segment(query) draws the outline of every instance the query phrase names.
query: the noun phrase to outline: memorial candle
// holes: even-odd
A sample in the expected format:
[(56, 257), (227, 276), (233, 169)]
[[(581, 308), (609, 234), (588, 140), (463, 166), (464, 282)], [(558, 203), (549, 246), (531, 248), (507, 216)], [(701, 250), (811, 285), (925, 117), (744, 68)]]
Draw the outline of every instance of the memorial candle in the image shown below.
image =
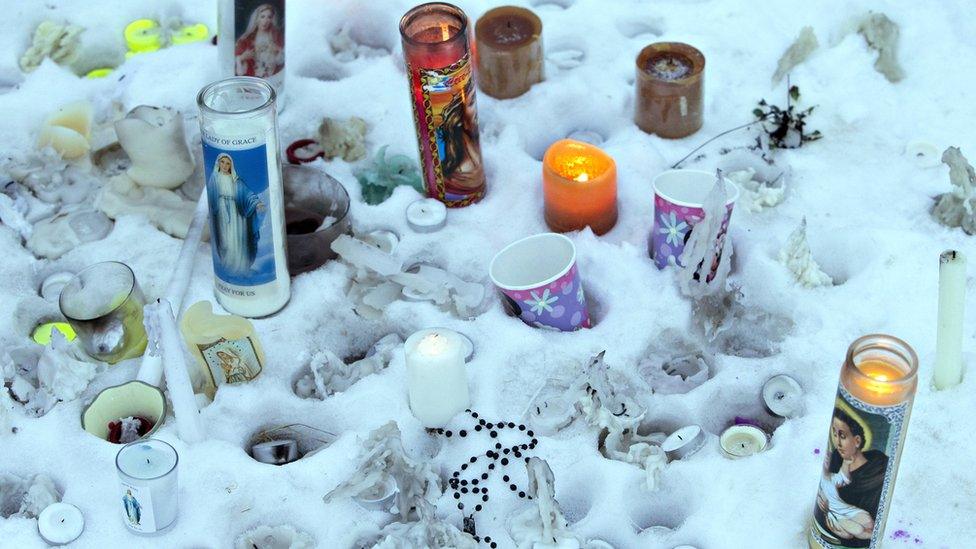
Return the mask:
[(477, 21), (475, 30), (478, 66), (478, 82), (480, 90), (493, 97), (501, 99), (514, 98), (527, 92), (533, 84), (540, 82), (544, 79), (544, 59), (541, 35), (542, 31), (541, 19), (528, 9), (512, 6), (503, 6), (488, 11)]
[(852, 343), (841, 371), (840, 382), (832, 417), (827, 451), (809, 535), (809, 547), (820, 549), (837, 549), (851, 546), (876, 548), (881, 544), (912, 404), (917, 384), (918, 357), (907, 343), (888, 335), (867, 335)]
[(613, 159), (597, 147), (578, 141), (566, 139), (555, 142), (546, 152), (543, 161), (543, 185), (546, 223), (555, 232), (568, 232), (590, 226), (596, 234), (601, 235), (611, 230), (617, 221), (617, 202), (616, 167)]
[(637, 92), (635, 122), (641, 130), (666, 138), (680, 138), (693, 134), (702, 126), (703, 102), (703, 77), (705, 58), (701, 52), (690, 45), (674, 42), (653, 43), (644, 48), (637, 57)]
[(169, 444), (157, 439), (145, 439), (125, 445), (118, 453), (116, 459), (121, 495), (118, 499), (122, 505), (122, 514), (124, 523), (132, 532), (145, 535), (158, 533), (170, 527), (176, 520), (178, 512), (178, 483), (177, 472), (178, 456), (176, 450)]
[(479, 135), (467, 18), (461, 9), (447, 3), (428, 3), (413, 8), (399, 21), (417, 132), (421, 164), (428, 196), (440, 200), (450, 207), (463, 207), (479, 201), (485, 194), (486, 184), (479, 141)]
[(468, 408), (470, 403), (467, 376), (465, 366), (466, 344), (455, 331), (432, 329), (416, 332), (407, 339), (404, 345), (408, 383), (408, 392), (410, 407), (413, 413), (425, 427), (431, 428), (442, 427), (458, 413)]

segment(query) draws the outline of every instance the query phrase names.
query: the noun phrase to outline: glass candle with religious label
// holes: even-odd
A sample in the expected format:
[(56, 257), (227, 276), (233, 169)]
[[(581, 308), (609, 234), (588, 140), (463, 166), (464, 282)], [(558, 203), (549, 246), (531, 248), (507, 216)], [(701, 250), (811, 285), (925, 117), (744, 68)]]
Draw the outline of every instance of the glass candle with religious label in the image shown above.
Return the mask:
[(281, 160), (277, 137), (276, 92), (266, 80), (250, 77), (234, 77), (213, 83), (203, 88), (198, 95), (205, 178), (211, 222), (211, 243), (217, 300), (228, 311), (245, 317), (259, 317), (273, 314), (285, 306), (290, 296)]
[(702, 127), (703, 119), (703, 81), (705, 58), (701, 52), (688, 44), (673, 42), (653, 43), (644, 48), (637, 57), (637, 91), (635, 121), (641, 130), (666, 138), (681, 138), (692, 134)]
[(542, 23), (538, 16), (528, 9), (514, 6), (503, 6), (487, 11), (477, 22), (475, 27), (478, 67), (478, 82), (480, 90), (490, 96), (501, 99), (514, 98), (527, 92), (533, 85), (544, 80), (544, 60), (542, 40)]
[(123, 522), (131, 532), (143, 535), (154, 535), (169, 529), (176, 521), (178, 513), (178, 454), (170, 444), (158, 439), (148, 438), (128, 444), (119, 451), (116, 458), (116, 464), (120, 487), (117, 501), (121, 504)]
[(883, 538), (887, 514), (891, 505), (896, 476), (917, 383), (918, 359), (913, 349), (903, 341), (887, 335), (867, 335), (852, 343), (841, 371), (839, 388), (831, 421), (827, 449), (809, 534), (809, 547), (819, 549), (837, 549), (849, 547), (879, 547)]
[(469, 47), (468, 20), (461, 8), (445, 3), (429, 3), (412, 8), (399, 22), (418, 138), (421, 165), (428, 197), (436, 198), (450, 207), (463, 207), (479, 201), (487, 191), (480, 146), (471, 51)]
[(219, 0), (218, 5), (218, 61), (222, 77), (249, 76), (265, 79), (273, 86), (280, 98), (284, 91), (285, 63), (285, 0)]
[(239, 316), (214, 314), (210, 301), (200, 301), (189, 307), (182, 316), (180, 328), (184, 341), (197, 362), (198, 368), (190, 374), (196, 391), (202, 391), (213, 400), (217, 386), (225, 384), (245, 383), (255, 379), (263, 369), (265, 358), (262, 346), (252, 323), (248, 320)]
[(616, 223), (618, 214), (617, 203), (616, 168), (613, 158), (595, 146), (579, 141), (566, 139), (555, 142), (545, 153), (543, 160), (543, 185), (546, 223), (555, 232), (568, 232), (590, 226), (596, 234), (601, 235), (611, 230)]

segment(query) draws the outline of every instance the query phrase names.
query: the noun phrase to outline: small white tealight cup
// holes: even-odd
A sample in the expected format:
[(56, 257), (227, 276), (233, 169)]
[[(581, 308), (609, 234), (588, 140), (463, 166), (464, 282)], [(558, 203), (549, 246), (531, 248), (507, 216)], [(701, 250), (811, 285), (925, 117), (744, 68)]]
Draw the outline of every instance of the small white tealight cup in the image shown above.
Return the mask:
[(38, 516), (37, 523), (39, 534), (49, 545), (64, 545), (72, 542), (81, 536), (84, 530), (84, 518), (80, 510), (75, 506), (67, 503), (59, 502), (45, 507)]
[(791, 418), (800, 415), (803, 409), (803, 389), (793, 377), (783, 374), (770, 377), (764, 384), (762, 390), (762, 397), (765, 408), (773, 416), (785, 418)]
[(410, 204), (406, 210), (406, 216), (408, 224), (412, 230), (422, 233), (428, 233), (437, 231), (441, 229), (446, 225), (447, 215), (447, 209), (445, 204), (436, 199), (428, 198), (416, 201)]
[(687, 458), (702, 448), (705, 441), (705, 431), (698, 425), (690, 425), (681, 428), (669, 435), (661, 445), (669, 461)]
[(722, 433), (720, 439), (720, 445), (725, 456), (732, 459), (744, 458), (762, 452), (767, 448), (769, 441), (768, 435), (759, 427), (749, 424), (738, 424), (731, 426)]

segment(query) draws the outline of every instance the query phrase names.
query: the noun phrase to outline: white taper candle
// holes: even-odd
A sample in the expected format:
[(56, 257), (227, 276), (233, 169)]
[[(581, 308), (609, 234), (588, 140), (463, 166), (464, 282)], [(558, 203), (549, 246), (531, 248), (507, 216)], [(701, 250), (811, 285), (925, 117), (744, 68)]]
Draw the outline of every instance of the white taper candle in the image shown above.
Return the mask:
[(940, 257), (938, 318), (936, 362), (934, 377), (935, 388), (940, 390), (959, 384), (962, 377), (962, 348), (964, 309), (966, 288), (966, 256), (958, 251), (950, 250), (942, 253)]

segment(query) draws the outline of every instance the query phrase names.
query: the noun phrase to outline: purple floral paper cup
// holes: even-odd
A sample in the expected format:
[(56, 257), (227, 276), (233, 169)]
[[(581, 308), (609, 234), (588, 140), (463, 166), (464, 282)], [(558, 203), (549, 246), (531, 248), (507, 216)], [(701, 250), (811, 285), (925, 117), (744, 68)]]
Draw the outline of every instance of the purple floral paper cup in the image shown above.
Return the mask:
[[(665, 171), (654, 178), (653, 183), (655, 195), (654, 221), (652, 232), (649, 239), (649, 253), (658, 268), (663, 269), (670, 265), (680, 265), (680, 257), (694, 226), (704, 218), (703, 204), (714, 185), (716, 177), (714, 172), (678, 169)], [(727, 210), (716, 246), (721, 246), (726, 234), (735, 202), (739, 194), (738, 186), (725, 178), (726, 191), (728, 196)]]
[(576, 262), (576, 249), (572, 241), (564, 235), (556, 233), (543, 233), (521, 239), (509, 245), (496, 254), (489, 267), (489, 275), (493, 283), (500, 291), (507, 310), (530, 326), (560, 331), (574, 331), (591, 326), (585, 295)]

